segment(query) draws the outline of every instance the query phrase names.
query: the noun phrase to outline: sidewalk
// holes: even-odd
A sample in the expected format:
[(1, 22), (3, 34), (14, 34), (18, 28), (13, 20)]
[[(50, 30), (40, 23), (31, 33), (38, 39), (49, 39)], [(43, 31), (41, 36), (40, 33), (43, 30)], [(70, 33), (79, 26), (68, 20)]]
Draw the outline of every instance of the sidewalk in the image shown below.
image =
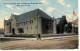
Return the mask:
[[(6, 40), (4, 39), (9, 40), (7, 39), (12, 40), (14, 39), (15, 40), (37, 40), (37, 38), (28, 38), (24, 37), (26, 38), (22, 37), (0, 37), (0, 39)], [(41, 40), (51, 39), (55, 38), (53, 39), (59, 39), (63, 37), (68, 37), (77, 36), (79, 35), (70, 35), (68, 36), (59, 36), (47, 37), (41, 37)]]

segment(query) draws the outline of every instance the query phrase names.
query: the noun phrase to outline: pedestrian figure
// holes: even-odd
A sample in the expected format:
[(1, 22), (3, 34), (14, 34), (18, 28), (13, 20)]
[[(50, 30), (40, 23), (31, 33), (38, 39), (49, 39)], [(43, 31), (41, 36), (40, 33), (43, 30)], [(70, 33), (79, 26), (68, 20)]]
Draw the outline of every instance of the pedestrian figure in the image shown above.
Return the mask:
[(37, 40), (41, 40), (41, 35), (39, 33), (37, 36)]

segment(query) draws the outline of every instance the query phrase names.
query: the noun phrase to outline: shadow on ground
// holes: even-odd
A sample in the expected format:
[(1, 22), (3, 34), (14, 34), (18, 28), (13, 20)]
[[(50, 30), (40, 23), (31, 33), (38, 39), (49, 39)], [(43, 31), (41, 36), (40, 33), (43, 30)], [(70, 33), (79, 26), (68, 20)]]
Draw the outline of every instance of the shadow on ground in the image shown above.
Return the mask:
[(25, 39), (21, 39), (9, 38), (0, 38), (0, 41), (1, 43), (4, 42), (14, 41), (19, 40), (23, 40)]

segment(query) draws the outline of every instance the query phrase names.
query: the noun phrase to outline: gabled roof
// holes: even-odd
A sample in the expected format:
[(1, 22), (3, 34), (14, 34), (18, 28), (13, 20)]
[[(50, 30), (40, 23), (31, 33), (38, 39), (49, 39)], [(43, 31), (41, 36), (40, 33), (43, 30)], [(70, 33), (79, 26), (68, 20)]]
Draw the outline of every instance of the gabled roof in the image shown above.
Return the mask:
[(39, 9), (36, 9), (22, 14), (20, 15), (13, 15), (13, 16), (16, 20), (18, 22), (24, 22), (28, 20), (30, 20), (34, 18), (35, 18), (39, 17), (37, 16), (45, 18), (52, 19), (51, 17)]

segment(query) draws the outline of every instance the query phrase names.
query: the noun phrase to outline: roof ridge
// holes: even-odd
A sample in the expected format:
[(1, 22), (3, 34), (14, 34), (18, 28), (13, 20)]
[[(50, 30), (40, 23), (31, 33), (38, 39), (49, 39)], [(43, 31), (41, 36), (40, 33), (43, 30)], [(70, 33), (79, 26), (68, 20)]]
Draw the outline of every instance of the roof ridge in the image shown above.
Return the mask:
[(37, 9), (31, 10), (27, 12), (20, 14), (21, 15), (31, 12), (36, 10), (40, 10), (38, 7)]
[(15, 19), (19, 22), (23, 22), (37, 17), (39, 14), (39, 17), (48, 18), (48, 19), (52, 19), (50, 16), (43, 11), (38, 8), (39, 9), (37, 9), (30, 11), (24, 13), (19, 15), (14, 15)]

